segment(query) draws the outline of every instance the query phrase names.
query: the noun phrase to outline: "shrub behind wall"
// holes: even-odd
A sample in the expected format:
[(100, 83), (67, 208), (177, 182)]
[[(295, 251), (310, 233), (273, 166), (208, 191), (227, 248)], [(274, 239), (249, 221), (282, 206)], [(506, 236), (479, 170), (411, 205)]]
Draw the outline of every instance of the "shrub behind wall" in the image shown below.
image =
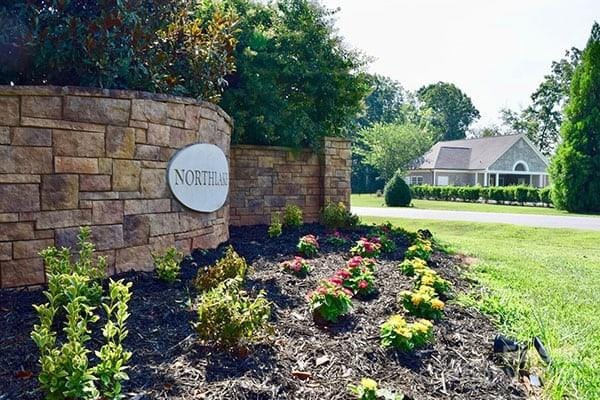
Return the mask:
[(550, 196), (551, 191), (551, 187), (541, 188), (537, 188), (523, 185), (515, 186), (494, 186), (490, 187), (470, 186), (442, 186), (420, 185), (413, 185), (410, 190), (415, 198), (452, 201), (467, 201), (472, 202), (493, 200), (501, 204), (506, 202), (511, 203), (519, 202), (522, 206), (525, 203), (543, 203), (547, 206), (552, 204)]

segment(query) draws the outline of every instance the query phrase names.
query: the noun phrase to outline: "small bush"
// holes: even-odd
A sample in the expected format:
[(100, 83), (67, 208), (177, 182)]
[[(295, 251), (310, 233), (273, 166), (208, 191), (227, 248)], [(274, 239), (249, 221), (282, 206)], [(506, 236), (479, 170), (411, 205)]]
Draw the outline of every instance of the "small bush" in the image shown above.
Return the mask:
[(157, 274), (160, 279), (168, 283), (171, 283), (179, 279), (180, 271), (180, 264), (184, 255), (174, 247), (169, 247), (164, 255), (152, 254), (156, 269)]
[(552, 204), (552, 200), (551, 196), (552, 194), (552, 187), (549, 186), (539, 190), (539, 201), (543, 203), (544, 205), (548, 206)]
[(389, 181), (385, 186), (384, 191), (384, 197), (386, 205), (390, 207), (395, 207), (399, 206), (404, 207), (409, 206), (411, 202), (411, 192), (409, 186), (408, 186), (400, 173), (396, 173)]
[(392, 347), (398, 349), (406, 351), (411, 351), (416, 348), (421, 347), (431, 342), (433, 338), (433, 326), (430, 321), (423, 319), (418, 320), (413, 323), (408, 323), (401, 315), (393, 315), (384, 323), (380, 326), (380, 335), (381, 345), (384, 349)]
[(390, 400), (403, 400), (405, 396), (401, 395), (396, 395), (385, 389), (379, 389), (376, 381), (372, 379), (368, 378), (362, 378), (359, 385), (349, 385), (348, 388), (349, 392), (355, 395), (358, 400), (375, 400), (379, 399)]
[(438, 273), (433, 270), (429, 268), (424, 269), (419, 271), (417, 278), (415, 282), (415, 287), (420, 288), (421, 286), (425, 286), (432, 287), (438, 295), (444, 295), (449, 291), (451, 286), (450, 282), (440, 277)]
[(405, 259), (419, 258), (423, 260), (428, 261), (430, 257), (433, 252), (432, 244), (430, 241), (422, 239), (417, 239), (415, 243), (408, 248), (405, 253)]
[(321, 221), (323, 225), (331, 229), (345, 228), (350, 229), (356, 227), (359, 222), (359, 216), (350, 213), (346, 208), (343, 202), (336, 203), (330, 202), (323, 209), (321, 213)]
[(299, 227), (303, 225), (303, 214), (302, 210), (299, 206), (291, 204), (285, 207), (283, 221), (283, 225), (288, 228), (295, 228)]
[(300, 257), (296, 256), (293, 260), (281, 262), (281, 266), (284, 271), (290, 272), (298, 276), (302, 277), (307, 275), (311, 271), (311, 267), (308, 261)]
[(408, 258), (403, 261), (399, 266), (400, 270), (407, 276), (413, 276), (421, 274), (428, 269), (426, 261), (422, 259), (417, 257)]
[(306, 257), (313, 257), (318, 254), (319, 248), (318, 238), (313, 235), (305, 235), (299, 239), (297, 246), (297, 250)]
[(350, 266), (337, 271), (332, 279), (333, 283), (341, 285), (350, 290), (356, 295), (363, 296), (367, 296), (375, 292), (375, 278), (372, 269), (363, 265), (357, 265), (355, 266)]
[(268, 228), (268, 234), (270, 238), (280, 237), (282, 233), (282, 229), (281, 216), (279, 212), (275, 213), (271, 216), (271, 222)]
[[(107, 297), (101, 302), (103, 291), (99, 279), (104, 276), (106, 261), (102, 256), (94, 267), (93, 262), (94, 245), (89, 241), (90, 228), (81, 228), (78, 238), (79, 258), (76, 263), (72, 263), (69, 249), (63, 248), (59, 250), (54, 247), (48, 248), (40, 253), (44, 259), (48, 281), (48, 290), (44, 292), (48, 302), (34, 307), (39, 317), (39, 324), (35, 324), (30, 336), (39, 348), (41, 370), (39, 374), (40, 384), (48, 399), (89, 399), (106, 398), (115, 399), (120, 398), (122, 381), (127, 380), (126, 365), (132, 354), (123, 348), (122, 343), (127, 336), (126, 321), (129, 316), (127, 305), (131, 297), (130, 289), (131, 283), (109, 280)], [(93, 326), (100, 319), (95, 310), (100, 303), (105, 312), (107, 321), (102, 329), (104, 344), (94, 352), (90, 345)], [(91, 366), (89, 356), (93, 351), (96, 355), (97, 365)], [(61, 324), (65, 325), (62, 330), (57, 330)]]
[(238, 277), (244, 279), (248, 270), (248, 266), (244, 258), (239, 255), (233, 248), (231, 245), (226, 250), (225, 255), (213, 265), (199, 271), (195, 280), (195, 285), (199, 291), (205, 291), (214, 288), (226, 280)]
[(362, 237), (357, 241), (355, 246), (350, 249), (350, 254), (365, 257), (378, 257), (381, 253), (381, 244), (377, 242), (374, 242), (364, 237)]
[(439, 320), (442, 316), (445, 304), (437, 297), (434, 288), (423, 285), (413, 292), (409, 291), (404, 291), (399, 294), (399, 299), (406, 310), (412, 315), (433, 320)]
[(341, 247), (347, 244), (348, 243), (348, 239), (342, 235), (339, 231), (335, 230), (333, 234), (327, 236), (325, 240), (327, 243), (333, 246), (337, 247)]
[(350, 310), (352, 306), (351, 298), (353, 293), (339, 284), (329, 281), (322, 281), (317, 289), (309, 293), (307, 297), (310, 307), (312, 313), (330, 322), (336, 322), (342, 316), (347, 314)]
[(260, 334), (268, 332), (268, 321), (271, 311), (271, 305), (266, 299), (262, 290), (255, 299), (250, 299), (246, 292), (240, 289), (243, 282), (241, 276), (231, 279), (227, 279), (203, 294), (197, 305), (197, 322), (194, 327), (200, 339), (206, 341), (229, 347), (239, 345), (242, 341), (249, 342), (258, 341)]
[(346, 262), (346, 268), (350, 269), (353, 268), (361, 266), (361, 267), (365, 267), (374, 272), (376, 263), (374, 259), (370, 258), (364, 258), (361, 256), (355, 256)]

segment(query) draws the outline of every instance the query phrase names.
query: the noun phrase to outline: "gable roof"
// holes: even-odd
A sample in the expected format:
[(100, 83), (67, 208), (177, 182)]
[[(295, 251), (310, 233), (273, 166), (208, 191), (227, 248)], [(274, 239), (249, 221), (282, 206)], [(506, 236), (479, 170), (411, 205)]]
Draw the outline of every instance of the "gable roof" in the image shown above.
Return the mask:
[(525, 135), (519, 134), (517, 135), (509, 135), (439, 142), (434, 145), (421, 159), (417, 161), (414, 169), (446, 169), (469, 170), (481, 170), (489, 167), (509, 149)]

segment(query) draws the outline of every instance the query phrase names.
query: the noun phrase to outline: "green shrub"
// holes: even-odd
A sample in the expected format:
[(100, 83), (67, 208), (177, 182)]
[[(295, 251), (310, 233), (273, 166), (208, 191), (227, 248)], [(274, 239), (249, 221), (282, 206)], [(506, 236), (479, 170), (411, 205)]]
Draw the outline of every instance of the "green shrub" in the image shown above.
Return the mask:
[(343, 202), (336, 203), (330, 202), (323, 208), (321, 215), (321, 223), (325, 226), (331, 229), (344, 228), (350, 229), (356, 227), (359, 222), (359, 217), (351, 213), (346, 208)]
[(499, 204), (503, 204), (505, 200), (508, 200), (508, 195), (507, 197), (506, 190), (502, 187), (490, 187), (490, 198), (495, 201)]
[(168, 283), (172, 283), (179, 279), (180, 271), (180, 264), (184, 255), (174, 247), (169, 247), (163, 255), (153, 253), (152, 255), (155, 265), (157, 274), (160, 279)]
[[(109, 281), (106, 300), (101, 303), (102, 290), (100, 279), (104, 273), (106, 262), (104, 258), (99, 258), (97, 266), (93, 265), (94, 246), (89, 240), (90, 228), (81, 228), (78, 238), (79, 252), (79, 259), (75, 264), (71, 261), (69, 248), (58, 250), (52, 247), (40, 252), (44, 259), (48, 281), (48, 290), (44, 292), (48, 302), (34, 307), (39, 317), (39, 324), (35, 324), (30, 336), (39, 348), (41, 370), (39, 376), (40, 384), (48, 399), (94, 399), (101, 398), (120, 399), (122, 381), (127, 380), (126, 365), (132, 354), (124, 349), (122, 343), (127, 336), (126, 321), (129, 315), (127, 304), (131, 297), (130, 289), (131, 283), (125, 284), (121, 281)], [(95, 311), (100, 303), (106, 315), (107, 322), (102, 329), (104, 344), (94, 352), (98, 363), (94, 366), (90, 365), (89, 355), (93, 350), (89, 345), (92, 335), (92, 325), (100, 319)], [(56, 330), (61, 324), (65, 327), (61, 330)]]
[(284, 212), (283, 223), (284, 227), (295, 228), (299, 227), (303, 225), (303, 213), (301, 208), (296, 205), (291, 204), (286, 206)]
[(206, 291), (215, 287), (226, 280), (238, 277), (244, 279), (248, 270), (248, 266), (244, 258), (239, 255), (233, 248), (231, 245), (226, 250), (224, 256), (213, 265), (207, 268), (199, 270), (199, 271), (195, 280), (195, 285), (199, 291)]
[(404, 395), (395, 394), (385, 389), (379, 389), (376, 381), (372, 379), (368, 378), (362, 378), (359, 385), (348, 385), (348, 391), (355, 396), (357, 400), (375, 400), (379, 399), (388, 400), (404, 400)]
[(428, 268), (426, 261), (422, 259), (417, 257), (407, 258), (398, 265), (402, 273), (407, 276), (411, 276), (419, 275)]
[(240, 289), (244, 280), (239, 277), (225, 280), (203, 294), (197, 305), (197, 321), (194, 326), (199, 338), (202, 340), (229, 347), (239, 345), (241, 341), (248, 342), (257, 341), (262, 333), (268, 332), (268, 321), (271, 311), (271, 305), (266, 299), (262, 290), (255, 299), (250, 299), (246, 292)]
[(411, 314), (417, 317), (426, 318), (432, 320), (437, 320), (442, 317), (445, 304), (437, 296), (435, 291), (432, 287), (421, 285), (416, 291), (404, 291), (399, 294), (399, 300), (406, 310)]
[(268, 228), (268, 234), (270, 238), (280, 237), (282, 233), (282, 229), (281, 216), (279, 212), (275, 213), (271, 216), (271, 222)]
[(380, 326), (380, 331), (381, 347), (386, 348), (391, 347), (406, 351), (410, 351), (416, 348), (421, 347), (429, 343), (433, 340), (433, 326), (430, 321), (423, 319), (417, 321), (413, 323), (408, 323), (401, 315), (393, 315), (384, 323)]
[(520, 186), (516, 186), (513, 188), (514, 192), (514, 200), (522, 205), (528, 200), (528, 189), (527, 187), (523, 185), (518, 185)]
[(302, 254), (307, 257), (313, 257), (317, 255), (320, 247), (318, 241), (317, 237), (309, 234), (304, 236), (299, 239), (297, 246), (297, 250)]
[(409, 206), (411, 201), (411, 192), (408, 186), (400, 173), (397, 172), (390, 180), (385, 186), (384, 192), (384, 196), (386, 205), (391, 207), (400, 206), (402, 207)]
[(405, 258), (410, 259), (419, 258), (425, 261), (428, 261), (430, 257), (433, 252), (433, 249), (431, 241), (423, 239), (417, 239), (413, 245), (409, 246), (405, 253)]
[(311, 292), (307, 295), (311, 311), (314, 315), (322, 317), (325, 321), (336, 322), (342, 316), (348, 313), (352, 306), (351, 298), (352, 292), (338, 284), (323, 280), (317, 289)]
[(553, 187), (549, 186), (539, 190), (539, 201), (543, 203), (547, 206), (551, 205), (552, 204), (552, 200), (551, 196), (552, 192), (552, 188)]
[[(235, 70), (233, 54), (236, 43), (237, 15), (215, 2), (179, 2), (167, 0), (97, 1), (50, 0), (42, 1), (15, 2), (15, 6), (0, 6), (0, 21), (4, 22), (4, 17), (17, 22), (18, 29), (11, 28), (6, 35), (0, 35), (0, 49), (10, 49), (11, 54), (0, 54), (0, 84), (14, 83), (23, 85), (42, 84), (86, 86), (120, 89), (130, 89), (197, 97), (207, 100), (217, 100), (225, 86), (223, 78)], [(4, 62), (19, 56), (21, 62)]]
[(486, 204), (490, 200), (491, 196), (491, 188), (489, 187), (482, 187), (480, 190), (480, 196)]

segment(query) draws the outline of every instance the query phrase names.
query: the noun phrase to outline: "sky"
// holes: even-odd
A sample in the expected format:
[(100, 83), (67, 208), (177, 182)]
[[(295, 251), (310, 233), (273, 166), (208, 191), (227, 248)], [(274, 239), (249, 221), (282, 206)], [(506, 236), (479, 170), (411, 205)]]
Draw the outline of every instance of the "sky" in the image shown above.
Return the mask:
[(442, 81), (454, 83), (469, 96), (481, 114), (481, 120), (475, 125), (482, 126), (499, 123), (499, 110), (504, 107), (519, 109), (528, 105), (529, 97), (550, 70), (552, 61), (562, 58), (566, 50), (574, 46), (583, 49), (590, 34), (594, 20), (600, 21), (600, 0), (320, 0), (327, 8), (339, 8), (335, 25), (347, 44), (373, 58), (368, 71), (388, 76), (400, 82), (406, 89), (415, 90), (426, 84)]

